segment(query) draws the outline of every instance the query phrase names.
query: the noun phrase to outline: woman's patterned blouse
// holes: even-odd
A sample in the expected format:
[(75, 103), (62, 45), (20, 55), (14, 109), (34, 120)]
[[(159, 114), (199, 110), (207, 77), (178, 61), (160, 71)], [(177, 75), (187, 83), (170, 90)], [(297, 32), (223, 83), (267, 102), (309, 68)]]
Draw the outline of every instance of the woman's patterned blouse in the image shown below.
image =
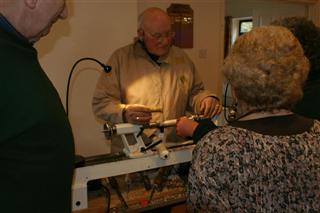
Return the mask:
[(193, 152), (192, 166), (189, 173), (188, 196), (187, 200), (189, 212), (320, 212), (320, 122), (315, 121), (311, 129), (300, 134), (283, 136), (275, 136), (265, 135), (242, 128), (229, 126), (225, 126), (214, 130), (205, 135), (198, 143)]

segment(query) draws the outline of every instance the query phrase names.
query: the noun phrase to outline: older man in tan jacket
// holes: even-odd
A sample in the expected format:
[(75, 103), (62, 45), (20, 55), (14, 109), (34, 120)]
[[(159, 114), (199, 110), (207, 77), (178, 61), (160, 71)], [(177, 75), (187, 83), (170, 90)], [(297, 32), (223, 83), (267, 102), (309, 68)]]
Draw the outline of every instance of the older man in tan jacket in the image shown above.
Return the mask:
[[(172, 45), (172, 42), (174, 34), (171, 28), (171, 20), (165, 11), (158, 8), (149, 8), (142, 13), (139, 17), (138, 40), (132, 44), (126, 46), (119, 49), (114, 52), (108, 62), (112, 67), (112, 72), (107, 74), (103, 72), (97, 84), (93, 99), (93, 110), (96, 116), (104, 120), (114, 123), (119, 123), (126, 122), (138, 124), (144, 124), (150, 122), (159, 122), (184, 116), (187, 111), (211, 117), (221, 112), (221, 106), (216, 95), (209, 91), (205, 90), (193, 63), (183, 50)], [(183, 140), (176, 136), (174, 127), (166, 129), (167, 142), (177, 142)], [(112, 140), (112, 151), (119, 151), (123, 143)], [(161, 112), (152, 112), (153, 108), (161, 109)], [(151, 135), (147, 131), (146, 135)]]

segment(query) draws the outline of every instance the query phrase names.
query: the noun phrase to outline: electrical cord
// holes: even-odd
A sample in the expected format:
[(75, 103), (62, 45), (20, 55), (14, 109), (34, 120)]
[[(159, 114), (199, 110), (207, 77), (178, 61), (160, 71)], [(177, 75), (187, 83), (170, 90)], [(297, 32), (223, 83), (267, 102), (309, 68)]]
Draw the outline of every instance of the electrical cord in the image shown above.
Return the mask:
[(107, 186), (106, 185), (106, 181), (107, 183), (106, 179), (102, 179), (101, 181), (101, 185), (105, 194), (106, 201), (107, 205), (105, 211), (105, 213), (109, 213), (110, 211), (111, 195), (111, 194)]
[(229, 83), (228, 81), (225, 88), (224, 97), (224, 101), (223, 105), (224, 109), (223, 112), (224, 110), (224, 117), (227, 122), (230, 122), (229, 118), (228, 120), (227, 111), (227, 107), (228, 109), (227, 102), (227, 93), (229, 85)]
[[(223, 105), (224, 109), (223, 112), (224, 110), (224, 116), (225, 120), (229, 123), (235, 120), (236, 118), (236, 105), (234, 106), (227, 106), (227, 95), (229, 84), (229, 83), (228, 81), (225, 88), (224, 97), (224, 101)], [(229, 113), (228, 117), (227, 115), (227, 109)], [(230, 119), (231, 118), (233, 119)]]

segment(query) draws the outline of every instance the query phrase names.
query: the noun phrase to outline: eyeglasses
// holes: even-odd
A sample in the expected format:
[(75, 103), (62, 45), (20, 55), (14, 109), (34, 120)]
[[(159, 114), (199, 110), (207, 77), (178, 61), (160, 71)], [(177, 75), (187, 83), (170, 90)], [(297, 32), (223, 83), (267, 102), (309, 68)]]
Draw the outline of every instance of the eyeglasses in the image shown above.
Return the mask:
[(170, 38), (170, 39), (174, 37), (175, 36), (175, 32), (170, 31), (165, 33), (151, 33), (147, 31), (144, 30), (144, 32), (146, 32), (148, 34), (154, 39), (158, 41), (163, 38), (167, 38), (166, 39)]

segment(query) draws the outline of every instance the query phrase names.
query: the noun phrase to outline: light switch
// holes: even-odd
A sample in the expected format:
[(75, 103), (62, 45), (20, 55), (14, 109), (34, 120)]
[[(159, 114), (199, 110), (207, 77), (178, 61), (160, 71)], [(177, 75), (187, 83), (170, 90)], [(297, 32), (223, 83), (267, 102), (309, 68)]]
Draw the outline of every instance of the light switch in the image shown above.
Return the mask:
[(206, 57), (207, 59), (207, 49), (200, 49), (199, 52), (199, 58), (205, 59)]

